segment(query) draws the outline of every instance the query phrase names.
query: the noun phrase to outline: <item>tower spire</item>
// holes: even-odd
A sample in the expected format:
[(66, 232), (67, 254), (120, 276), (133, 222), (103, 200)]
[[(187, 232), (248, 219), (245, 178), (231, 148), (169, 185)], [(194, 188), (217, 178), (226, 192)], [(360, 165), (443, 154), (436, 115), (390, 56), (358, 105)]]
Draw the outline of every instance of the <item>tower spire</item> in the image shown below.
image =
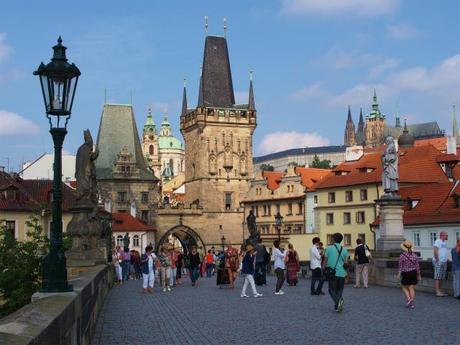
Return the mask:
[(186, 86), (186, 78), (184, 77), (183, 94), (182, 106), (181, 117), (185, 116), (187, 111), (187, 103)]
[(396, 111), (395, 124), (395, 128), (400, 128), (401, 126), (399, 112), (399, 107), (397, 103), (396, 106)]
[(348, 115), (346, 123), (344, 138), (344, 142), (345, 146), (349, 146), (348, 147), (356, 145), (356, 139), (355, 126), (353, 120), (352, 121), (351, 110), (350, 105), (348, 105)]
[(208, 36), (208, 16), (205, 16), (205, 35)]
[(380, 112), (379, 107), (379, 105), (377, 99), (376, 91), (374, 87), (374, 91), (372, 103), (372, 107), (371, 111), (368, 116), (369, 118), (374, 119), (383, 119), (386, 117)]
[(250, 70), (250, 78), (249, 93), (248, 110), (255, 110), (255, 104), (253, 86), (253, 72), (254, 71)]
[(224, 16), (223, 21), (223, 26), (224, 34), (224, 38), (226, 38), (227, 34), (227, 20)]
[(349, 104), (348, 107), (348, 116), (347, 121), (351, 121), (352, 123), (351, 109)]

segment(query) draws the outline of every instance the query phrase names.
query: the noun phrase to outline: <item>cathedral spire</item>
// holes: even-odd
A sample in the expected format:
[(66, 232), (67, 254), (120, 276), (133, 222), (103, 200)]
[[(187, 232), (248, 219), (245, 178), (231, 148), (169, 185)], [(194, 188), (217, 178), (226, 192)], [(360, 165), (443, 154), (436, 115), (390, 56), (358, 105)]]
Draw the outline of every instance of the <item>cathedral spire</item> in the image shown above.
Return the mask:
[(365, 126), (363, 117), (362, 108), (360, 108), (360, 114), (359, 118), (358, 127), (356, 134), (356, 141), (357, 145), (363, 145), (365, 140), (364, 127)]
[(368, 118), (373, 119), (383, 119), (386, 117), (380, 112), (379, 107), (379, 105), (377, 99), (376, 91), (374, 88), (374, 93), (372, 103), (372, 109), (368, 116)]
[(187, 112), (187, 103), (186, 86), (186, 78), (184, 77), (183, 94), (182, 106), (181, 117), (185, 116)]
[(395, 128), (401, 128), (401, 126), (398, 105), (396, 107), (396, 113), (395, 124)]
[(249, 93), (248, 110), (255, 110), (255, 104), (253, 86), (253, 72), (251, 69), (250, 74), (250, 80)]
[(347, 119), (346, 124), (344, 139), (344, 145), (349, 147), (350, 146), (355, 146), (356, 144), (356, 140), (355, 127), (354, 123), (352, 119), (350, 105), (348, 105), (348, 115)]

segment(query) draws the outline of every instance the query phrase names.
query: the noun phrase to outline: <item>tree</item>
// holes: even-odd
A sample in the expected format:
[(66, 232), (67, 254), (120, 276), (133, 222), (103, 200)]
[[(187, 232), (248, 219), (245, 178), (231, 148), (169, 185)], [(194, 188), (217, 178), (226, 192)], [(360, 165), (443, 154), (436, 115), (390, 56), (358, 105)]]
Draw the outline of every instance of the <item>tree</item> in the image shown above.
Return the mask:
[(262, 164), (261, 163), (260, 170), (263, 171), (274, 171), (274, 167), (272, 165), (268, 164), (264, 164), (266, 163)]
[(0, 227), (0, 293), (3, 304), (0, 307), (0, 317), (8, 314), (16, 310), (29, 303), (31, 296), (40, 288), (40, 280), (42, 256), (48, 249), (49, 245), (49, 241), (42, 228), (37, 217), (33, 217), (26, 222), (28, 230), (26, 241), (17, 241), (14, 237), (4, 226)]
[(332, 167), (331, 161), (329, 160), (320, 160), (318, 156), (315, 153), (315, 155), (310, 166), (310, 167), (314, 168), (327, 169), (331, 169)]

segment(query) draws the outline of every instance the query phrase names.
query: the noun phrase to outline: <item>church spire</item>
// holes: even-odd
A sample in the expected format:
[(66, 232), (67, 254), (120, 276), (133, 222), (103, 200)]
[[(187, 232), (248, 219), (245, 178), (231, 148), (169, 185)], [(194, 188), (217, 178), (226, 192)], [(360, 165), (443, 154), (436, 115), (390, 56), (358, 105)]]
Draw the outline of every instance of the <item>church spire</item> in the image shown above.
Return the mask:
[(181, 117), (185, 116), (187, 112), (187, 103), (186, 86), (186, 78), (184, 77), (183, 94), (182, 106)]
[(255, 110), (255, 104), (253, 86), (253, 73), (251, 69), (250, 74), (250, 80), (249, 93), (248, 110)]
[(355, 127), (354, 123), (352, 119), (350, 105), (348, 107), (348, 115), (347, 119), (346, 124), (344, 139), (344, 145), (349, 147), (350, 146), (355, 146), (356, 144), (356, 140)]
[(377, 98), (376, 91), (374, 88), (374, 93), (372, 103), (372, 109), (368, 116), (368, 118), (375, 119), (383, 119), (386, 117), (380, 112)]
[(363, 117), (362, 108), (360, 108), (360, 114), (359, 118), (358, 127), (356, 134), (356, 141), (357, 145), (363, 145), (365, 140), (364, 127), (365, 126)]
[(396, 113), (395, 124), (395, 128), (401, 128), (400, 118), (399, 113), (398, 104), (396, 107)]

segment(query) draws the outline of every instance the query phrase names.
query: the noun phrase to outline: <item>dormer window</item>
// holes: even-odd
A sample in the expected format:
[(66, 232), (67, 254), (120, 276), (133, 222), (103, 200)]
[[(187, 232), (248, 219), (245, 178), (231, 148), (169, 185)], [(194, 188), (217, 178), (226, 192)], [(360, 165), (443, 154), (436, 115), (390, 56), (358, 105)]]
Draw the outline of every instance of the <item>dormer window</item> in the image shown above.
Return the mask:
[(9, 187), (11, 188), (2, 191), (1, 194), (3, 200), (16, 200), (17, 198), (17, 189), (13, 187)]
[(420, 201), (420, 199), (410, 199), (409, 197), (408, 202), (409, 210), (413, 210), (418, 204)]

